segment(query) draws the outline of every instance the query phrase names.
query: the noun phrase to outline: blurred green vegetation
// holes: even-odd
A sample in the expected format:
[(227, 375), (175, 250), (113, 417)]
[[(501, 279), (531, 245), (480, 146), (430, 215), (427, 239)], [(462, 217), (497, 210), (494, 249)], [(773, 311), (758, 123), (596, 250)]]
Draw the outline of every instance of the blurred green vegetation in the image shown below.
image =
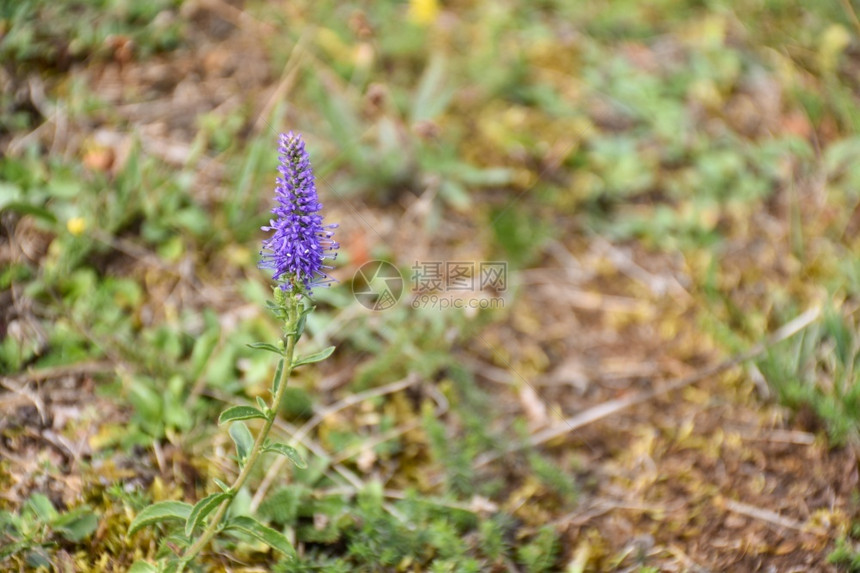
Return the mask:
[[(547, 244), (601, 237), (685, 262), (692, 317), (703, 347), (740, 352), (810, 305), (829, 303), (826, 318), (756, 363), (780, 400), (799, 416), (810, 410), (833, 446), (857, 445), (860, 416), (855, 308), (860, 290), (858, 84), (860, 24), (849, 2), (686, 0), (587, 2), (274, 2), (220, 3), (215, 17), (195, 2), (0, 0), (0, 142), (14, 151), (0, 157), (0, 210), (2, 242), (0, 374), (12, 375), (89, 361), (108, 361), (117, 373), (100, 376), (97, 393), (126, 413), (97, 435), (83, 475), (114, 457), (170, 448), (177, 469), (165, 486), (161, 478), (136, 481), (122, 471), (82, 485), (80, 502), (61, 509), (37, 492), (18, 503), (0, 499), (0, 566), (36, 567), (69, 552), (80, 570), (97, 570), (105, 555), (121, 564), (165, 551), (144, 534), (122, 542), (121, 530), (146, 499), (200, 498), (211, 478), (231, 471), (211, 459), (225, 439), (211, 422), (222, 402), (244, 403), (265, 390), (273, 365), (245, 344), (277, 335), (276, 326), (259, 310), (267, 296), (267, 280), (254, 266), (275, 166), (274, 133), (287, 127), (306, 133), (326, 204), (364, 226), (363, 211), (400, 214), (406, 201), (431, 189), (429, 205), (413, 234), (471, 248), (518, 271), (545, 265)], [(522, 439), (524, 420), (499, 424), (511, 415), (464, 364), (462, 349), (514, 314), (415, 311), (404, 306), (374, 315), (349, 313), (351, 265), (370, 255), (398, 261), (399, 244), (373, 244), (364, 251), (345, 237), (339, 285), (322, 293), (308, 326), (315, 346), (338, 345), (332, 367), (301, 373), (283, 417), (299, 426), (325, 401), (417, 375), (437, 390), (370, 399), (362, 416), (352, 413), (319, 428), (314, 438), (329, 451), (360, 451), (377, 466), (358, 487), (340, 471), (361, 472), (355, 457), (336, 461), (305, 450), (310, 466), (267, 494), (259, 512), (304, 547), (297, 563), (277, 563), (248, 541), (221, 548), (235, 558), (280, 570), (500, 570), (553, 571), (572, 559), (569, 541), (547, 522), (576, 507), (580, 489), (575, 462), (527, 448), (494, 473), (472, 466), (476, 457)], [(169, 162), (144, 145), (146, 134), (97, 88), (100, 75), (123, 68), (126, 82), (142, 81), (132, 72), (187, 58), (194, 64), (168, 72), (203, 81), (206, 72), (193, 51), (227, 41), (229, 33), (249, 35), (263, 52), (264, 81), (249, 86), (240, 105), (197, 109), (182, 162)], [(92, 134), (100, 127), (128, 135), (123, 152), (109, 149)], [(128, 99), (142, 106), (157, 86), (128, 83)], [(470, 235), (441, 237), (448, 219), (467, 221)], [(322, 398), (316, 388), (345, 371), (343, 386)], [(248, 492), (234, 503), (234, 514), (250, 511), (252, 501)], [(12, 480), (12, 461), (0, 461), (1, 484)], [(383, 475), (404, 495), (390, 497), (379, 481)], [(592, 565), (622, 563), (594, 550)], [(111, 532), (96, 533), (91, 519), (98, 513)], [(855, 559), (845, 540), (834, 560)], [(287, 94), (262, 107), (281, 81)], [(62, 126), (68, 132), (62, 153), (54, 148)], [(374, 443), (378, 431), (395, 437)]]

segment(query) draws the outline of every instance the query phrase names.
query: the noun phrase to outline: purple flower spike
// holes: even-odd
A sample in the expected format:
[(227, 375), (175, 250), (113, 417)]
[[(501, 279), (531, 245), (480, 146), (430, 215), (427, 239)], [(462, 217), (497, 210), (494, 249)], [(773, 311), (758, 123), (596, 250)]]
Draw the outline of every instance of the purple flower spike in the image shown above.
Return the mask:
[(322, 215), (318, 214), (322, 207), (318, 199), (313, 171), (305, 145), (300, 135), (291, 132), (279, 136), (280, 166), (275, 188), (276, 206), (271, 210), (275, 217), (261, 230), (273, 232), (272, 236), (264, 241), (259, 268), (273, 270), (273, 279), (281, 283), (280, 287), (286, 291), (292, 290), (295, 285), (302, 285), (308, 296), (314, 287), (327, 286), (335, 280), (325, 272), (333, 267), (324, 264), (326, 260), (335, 258), (339, 244), (332, 239), (335, 224), (324, 225)]

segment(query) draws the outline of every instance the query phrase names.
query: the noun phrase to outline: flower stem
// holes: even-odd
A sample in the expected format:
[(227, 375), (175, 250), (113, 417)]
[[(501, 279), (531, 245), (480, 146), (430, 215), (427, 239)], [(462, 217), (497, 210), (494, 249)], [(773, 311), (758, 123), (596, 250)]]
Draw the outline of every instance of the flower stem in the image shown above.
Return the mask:
[[(289, 315), (286, 322), (285, 346), (283, 356), (285, 363), (266, 421), (259, 433), (238, 476), (229, 489), (235, 494), (241, 489), (249, 477), (254, 466), (260, 454), (264, 443), (278, 414), (292, 368), (294, 351), (297, 338), (296, 326), (298, 314), (294, 298), (288, 309)], [(185, 565), (193, 559), (200, 551), (204, 549), (217, 532), (223, 518), (233, 499), (232, 496), (222, 502), (208, 522), (208, 526), (194, 544), (189, 547), (181, 557), (177, 573), (182, 573)]]

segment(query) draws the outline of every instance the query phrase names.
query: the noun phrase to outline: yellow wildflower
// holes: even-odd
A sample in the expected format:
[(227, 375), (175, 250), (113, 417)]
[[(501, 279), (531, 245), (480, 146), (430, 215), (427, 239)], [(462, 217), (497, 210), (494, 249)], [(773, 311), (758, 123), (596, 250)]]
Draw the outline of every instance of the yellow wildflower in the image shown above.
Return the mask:
[(71, 234), (76, 236), (81, 235), (85, 231), (87, 226), (85, 220), (81, 217), (72, 217), (67, 222), (67, 229)]
[(428, 25), (433, 23), (436, 19), (440, 9), (438, 0), (410, 0), (409, 7), (409, 19), (413, 22), (420, 25)]

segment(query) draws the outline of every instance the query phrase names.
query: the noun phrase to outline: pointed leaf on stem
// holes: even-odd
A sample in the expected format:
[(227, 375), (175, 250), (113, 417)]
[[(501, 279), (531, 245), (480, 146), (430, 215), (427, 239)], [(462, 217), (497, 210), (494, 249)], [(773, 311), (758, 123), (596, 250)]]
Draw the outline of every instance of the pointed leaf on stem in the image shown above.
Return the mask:
[(170, 520), (187, 520), (192, 508), (191, 504), (175, 501), (164, 501), (149, 506), (143, 509), (135, 518), (129, 526), (128, 531), (128, 535), (132, 535), (141, 528), (158, 522)]
[(293, 363), (293, 368), (306, 364), (315, 363), (323, 360), (327, 358), (334, 352), (335, 348), (333, 345), (321, 351), (310, 355), (299, 358)]
[(202, 523), (206, 516), (224, 501), (232, 497), (232, 494), (227, 492), (217, 492), (206, 497), (197, 502), (192, 509), (186, 521), (185, 530), (185, 534), (190, 537), (197, 526)]
[(299, 468), (307, 468), (307, 463), (301, 456), (296, 449), (288, 445), (281, 443), (273, 443), (271, 444), (267, 444), (263, 449), (264, 452), (274, 452), (282, 455), (289, 459), (291, 462)]
[(253, 537), (263, 542), (291, 558), (296, 558), (295, 550), (292, 545), (283, 534), (275, 530), (264, 525), (252, 518), (247, 516), (238, 516), (231, 519), (225, 527), (225, 531), (235, 530)]
[(274, 353), (279, 355), (283, 355), (283, 349), (271, 344), (262, 342), (255, 342), (257, 343), (247, 344), (248, 348), (249, 347), (256, 350), (266, 350)]
[(241, 465), (244, 465), (244, 462), (253, 446), (253, 438), (247, 426), (243, 422), (239, 421), (231, 424), (229, 431), (231, 437), (236, 445), (238, 458)]
[(276, 395), (278, 391), (283, 371), (285, 361), (282, 357), (278, 363), (273, 380), (271, 392), (272, 396)]
[(240, 405), (231, 407), (225, 410), (220, 414), (218, 422), (220, 425), (229, 421), (234, 421), (258, 418), (266, 419), (265, 414), (256, 408), (249, 406)]
[(306, 324), (307, 316), (317, 307), (311, 306), (304, 308), (300, 314), (296, 326), (296, 336), (297, 338), (301, 337), (304, 331)]

